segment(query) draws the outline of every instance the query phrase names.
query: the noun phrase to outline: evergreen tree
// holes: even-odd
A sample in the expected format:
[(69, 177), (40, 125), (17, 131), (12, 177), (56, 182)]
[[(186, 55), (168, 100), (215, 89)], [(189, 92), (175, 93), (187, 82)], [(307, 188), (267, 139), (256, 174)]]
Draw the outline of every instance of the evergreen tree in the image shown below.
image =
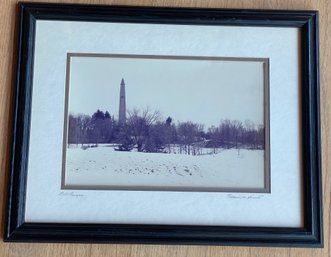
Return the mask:
[(104, 115), (105, 119), (110, 119), (111, 117), (109, 112), (107, 110)]

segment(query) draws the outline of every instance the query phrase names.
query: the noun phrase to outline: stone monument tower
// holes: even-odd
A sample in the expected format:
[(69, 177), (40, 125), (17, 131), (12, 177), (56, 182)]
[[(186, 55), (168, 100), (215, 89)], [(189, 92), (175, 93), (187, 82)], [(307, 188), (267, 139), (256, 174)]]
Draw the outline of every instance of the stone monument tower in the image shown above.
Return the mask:
[(126, 121), (126, 107), (125, 90), (125, 83), (123, 78), (122, 78), (120, 86), (120, 90), (119, 107), (119, 117), (118, 119), (119, 125), (124, 125)]

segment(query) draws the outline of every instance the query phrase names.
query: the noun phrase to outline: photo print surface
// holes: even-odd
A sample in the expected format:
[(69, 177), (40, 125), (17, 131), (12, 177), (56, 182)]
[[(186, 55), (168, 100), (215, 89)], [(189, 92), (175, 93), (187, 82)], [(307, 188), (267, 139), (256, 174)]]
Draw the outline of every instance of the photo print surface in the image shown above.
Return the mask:
[(267, 58), (242, 58), (132, 55), (68, 53), (67, 59), (66, 99), (63, 156), (62, 189), (147, 190), (237, 192), (270, 192), (268, 104), (268, 80), (269, 64)]

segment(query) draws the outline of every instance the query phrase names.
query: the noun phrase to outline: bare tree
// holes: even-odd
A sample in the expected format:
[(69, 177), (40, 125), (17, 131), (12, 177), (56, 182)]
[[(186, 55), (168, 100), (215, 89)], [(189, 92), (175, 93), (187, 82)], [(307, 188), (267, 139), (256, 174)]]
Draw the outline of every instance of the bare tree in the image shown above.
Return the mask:
[(137, 109), (133, 109), (132, 111), (128, 111), (128, 117), (127, 121), (128, 125), (131, 129), (132, 136), (137, 147), (138, 152), (142, 152), (144, 149), (144, 145), (149, 135), (152, 124), (159, 120), (160, 115), (159, 111), (155, 111), (153, 112), (148, 108), (143, 109), (145, 110), (140, 111)]
[(88, 142), (87, 130), (89, 122), (90, 122), (90, 116), (82, 114), (75, 115), (71, 114), (69, 114), (68, 135), (68, 143), (71, 144), (82, 144), (83, 147), (83, 144)]
[(177, 124), (177, 129), (179, 141), (179, 152), (182, 153), (190, 154), (195, 155), (200, 151), (199, 146), (200, 148), (200, 145), (195, 143), (203, 140), (202, 136), (201, 135), (203, 131), (203, 126), (202, 124), (198, 124), (191, 122), (182, 122)]

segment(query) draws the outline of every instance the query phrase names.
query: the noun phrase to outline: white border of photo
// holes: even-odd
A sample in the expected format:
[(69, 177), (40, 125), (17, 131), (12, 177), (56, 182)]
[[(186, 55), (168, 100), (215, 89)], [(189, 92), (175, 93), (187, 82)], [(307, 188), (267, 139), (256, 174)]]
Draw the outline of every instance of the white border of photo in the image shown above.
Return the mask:
[[(26, 222), (112, 223), (137, 224), (172, 224), (254, 226), (299, 227), (303, 225), (302, 181), (301, 174), (300, 105), (299, 29), (295, 28), (204, 26), (79, 22), (45, 21), (38, 20), (36, 27), (35, 50), (29, 156), (25, 218)], [(164, 55), (269, 58), (270, 68), (270, 146), (271, 194), (193, 192), (90, 190), (61, 190), (62, 151), (63, 141), (66, 60), (67, 52)]]

